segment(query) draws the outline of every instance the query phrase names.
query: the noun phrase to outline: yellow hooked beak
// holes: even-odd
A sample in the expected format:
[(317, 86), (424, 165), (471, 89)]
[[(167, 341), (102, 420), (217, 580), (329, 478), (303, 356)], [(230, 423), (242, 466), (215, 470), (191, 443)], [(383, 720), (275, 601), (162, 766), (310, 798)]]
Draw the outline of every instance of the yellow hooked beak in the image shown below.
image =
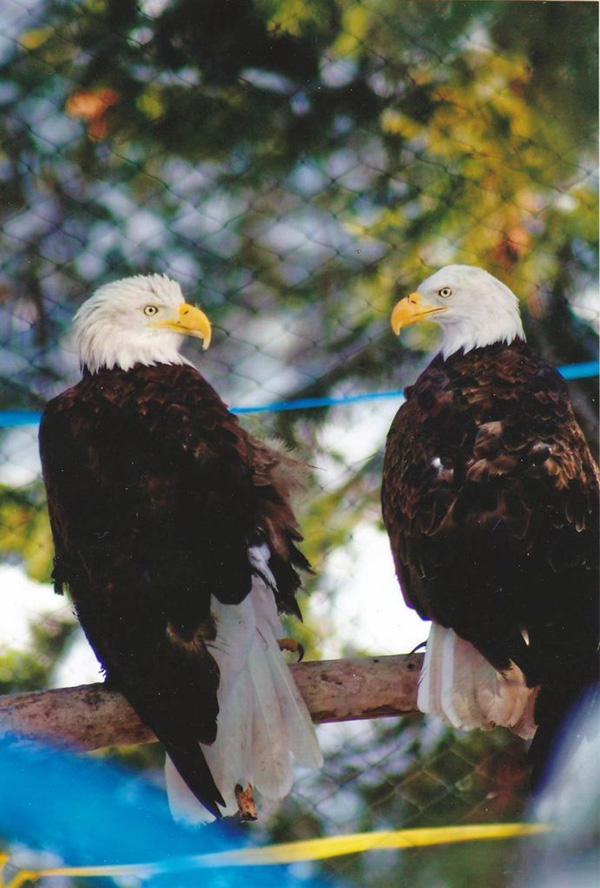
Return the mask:
[(417, 323), (423, 320), (427, 320), (429, 316), (446, 311), (446, 306), (434, 306), (424, 302), (418, 292), (414, 292), (401, 300), (395, 306), (391, 315), (391, 326), (395, 335), (398, 335), (401, 329)]
[(178, 318), (152, 322), (148, 325), (157, 328), (169, 329), (182, 335), (188, 335), (203, 340), (203, 349), (206, 350), (210, 346), (212, 332), (210, 322), (205, 313), (198, 308), (183, 302), (179, 308)]

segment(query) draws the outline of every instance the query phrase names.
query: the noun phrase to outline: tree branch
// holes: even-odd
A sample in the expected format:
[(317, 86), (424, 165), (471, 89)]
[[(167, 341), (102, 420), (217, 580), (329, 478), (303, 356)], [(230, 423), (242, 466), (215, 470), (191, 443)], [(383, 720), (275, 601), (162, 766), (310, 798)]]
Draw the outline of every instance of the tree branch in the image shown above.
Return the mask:
[[(91, 750), (109, 746), (152, 742), (155, 738), (151, 730), (144, 725), (120, 693), (107, 689), (100, 683), (69, 688), (0, 696), (0, 728), (30, 738), (45, 739), (81, 749)], [(292, 673), (315, 723), (337, 722), (389, 716), (400, 716), (416, 712), (417, 683), (423, 654), (404, 655), (308, 662), (291, 665)]]

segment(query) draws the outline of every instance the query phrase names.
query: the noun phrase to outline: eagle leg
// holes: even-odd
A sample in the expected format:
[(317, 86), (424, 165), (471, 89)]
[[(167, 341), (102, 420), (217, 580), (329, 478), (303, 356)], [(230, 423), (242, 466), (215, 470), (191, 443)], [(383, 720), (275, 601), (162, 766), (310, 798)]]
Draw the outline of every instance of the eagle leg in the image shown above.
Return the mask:
[(256, 804), (254, 799), (252, 786), (249, 783), (245, 790), (239, 783), (235, 788), (235, 794), (238, 807), (238, 816), (242, 822), (252, 822), (258, 820), (258, 813)]
[(288, 651), (297, 654), (298, 658), (297, 662), (301, 662), (303, 660), (305, 652), (303, 645), (296, 640), (290, 637), (285, 637), (278, 640), (278, 644), (281, 651)]

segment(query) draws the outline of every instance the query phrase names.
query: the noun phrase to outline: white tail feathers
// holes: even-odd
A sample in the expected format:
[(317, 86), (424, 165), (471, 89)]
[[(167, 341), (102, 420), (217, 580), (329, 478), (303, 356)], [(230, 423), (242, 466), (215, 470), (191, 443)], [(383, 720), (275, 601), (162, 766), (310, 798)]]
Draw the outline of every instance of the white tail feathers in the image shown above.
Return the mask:
[[(220, 668), (218, 732), (215, 742), (202, 748), (213, 777), (226, 802), (225, 817), (238, 811), (235, 788), (238, 784), (244, 788), (249, 784), (266, 798), (276, 800), (284, 797), (292, 787), (292, 756), (300, 764), (310, 768), (319, 768), (323, 761), (311, 718), (279, 648), (278, 641), (283, 635), (272, 590), (275, 581), (268, 566), (269, 549), (264, 545), (250, 550), (251, 562), (260, 575), (255, 576), (250, 594), (238, 605), (224, 605), (213, 598), (211, 609), (216, 621), (217, 636), (211, 651)], [(174, 817), (197, 823), (213, 820), (212, 815), (197, 801), (167, 757), (165, 772), (170, 806)]]
[(473, 645), (456, 635), (454, 631), (432, 623), (419, 684), (417, 705), (421, 711), (441, 717), (447, 723), (459, 729), (481, 728), (486, 731), (502, 724), (524, 739), (532, 739), (536, 729), (532, 714), (537, 691), (527, 687), (522, 671), (514, 664), (505, 672), (498, 672)]

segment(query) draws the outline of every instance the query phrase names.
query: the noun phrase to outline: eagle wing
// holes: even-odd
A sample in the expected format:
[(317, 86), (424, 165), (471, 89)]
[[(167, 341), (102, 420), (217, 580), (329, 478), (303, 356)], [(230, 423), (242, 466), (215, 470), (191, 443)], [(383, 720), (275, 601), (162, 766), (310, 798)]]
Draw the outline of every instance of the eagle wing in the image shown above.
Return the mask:
[(269, 566), (276, 580), (274, 592), (279, 611), (292, 614), (303, 619), (295, 597), (301, 581), (297, 570), (310, 571), (310, 564), (296, 545), (303, 540), (294, 511), (294, 500), (306, 487), (308, 467), (288, 454), (279, 442), (263, 442), (251, 435), (247, 434), (253, 472), (253, 481), (258, 503), (257, 524), (267, 543), (271, 552)]

